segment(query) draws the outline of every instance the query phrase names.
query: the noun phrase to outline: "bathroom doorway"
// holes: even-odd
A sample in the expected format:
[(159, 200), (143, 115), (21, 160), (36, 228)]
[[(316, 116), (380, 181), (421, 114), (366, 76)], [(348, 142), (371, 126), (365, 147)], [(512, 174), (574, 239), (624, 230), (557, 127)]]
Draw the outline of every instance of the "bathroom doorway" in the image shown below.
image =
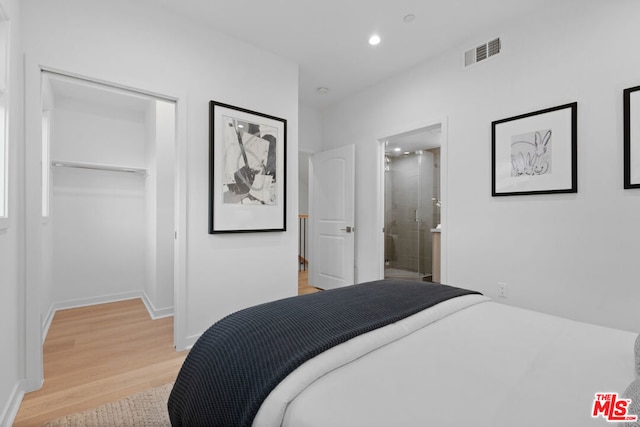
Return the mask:
[(437, 124), (388, 138), (383, 142), (384, 146), (384, 278), (431, 281), (439, 281), (439, 237), (441, 217), (440, 152), (442, 133), (441, 125)]

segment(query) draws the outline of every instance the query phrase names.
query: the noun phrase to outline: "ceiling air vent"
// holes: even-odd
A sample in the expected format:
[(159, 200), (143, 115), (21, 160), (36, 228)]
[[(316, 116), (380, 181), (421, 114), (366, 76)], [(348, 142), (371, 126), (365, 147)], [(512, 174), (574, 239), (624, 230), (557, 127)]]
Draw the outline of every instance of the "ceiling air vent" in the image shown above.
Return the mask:
[(487, 58), (487, 46), (488, 45), (484, 44), (479, 46), (476, 49), (476, 62), (482, 61), (483, 60)]
[(499, 38), (490, 41), (465, 52), (465, 67), (481, 61), (497, 54), (500, 53), (501, 47), (501, 42)]
[(488, 49), (488, 57), (493, 56), (499, 53), (500, 53), (501, 47), (501, 43), (499, 38), (497, 38), (487, 43)]

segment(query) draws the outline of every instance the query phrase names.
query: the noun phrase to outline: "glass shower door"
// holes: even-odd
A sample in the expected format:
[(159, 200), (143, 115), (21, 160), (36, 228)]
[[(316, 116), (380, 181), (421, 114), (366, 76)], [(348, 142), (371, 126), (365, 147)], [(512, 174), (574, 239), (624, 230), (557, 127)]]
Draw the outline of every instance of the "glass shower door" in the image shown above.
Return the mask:
[(385, 278), (417, 280), (428, 279), (431, 274), (432, 263), (431, 258), (432, 247), (430, 231), (433, 227), (434, 197), (434, 155), (428, 151), (416, 151), (416, 152), (395, 157), (390, 156), (386, 157), (385, 178)]

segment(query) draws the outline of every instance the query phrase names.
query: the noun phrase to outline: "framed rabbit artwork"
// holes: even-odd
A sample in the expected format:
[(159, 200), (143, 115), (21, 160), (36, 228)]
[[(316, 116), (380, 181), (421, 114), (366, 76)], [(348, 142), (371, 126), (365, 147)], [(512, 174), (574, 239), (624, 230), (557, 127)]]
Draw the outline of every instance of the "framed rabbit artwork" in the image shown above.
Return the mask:
[(574, 102), (492, 122), (492, 196), (530, 195), (534, 194), (577, 193), (577, 103)]
[(624, 189), (640, 188), (640, 86), (625, 89), (623, 93), (624, 117)]

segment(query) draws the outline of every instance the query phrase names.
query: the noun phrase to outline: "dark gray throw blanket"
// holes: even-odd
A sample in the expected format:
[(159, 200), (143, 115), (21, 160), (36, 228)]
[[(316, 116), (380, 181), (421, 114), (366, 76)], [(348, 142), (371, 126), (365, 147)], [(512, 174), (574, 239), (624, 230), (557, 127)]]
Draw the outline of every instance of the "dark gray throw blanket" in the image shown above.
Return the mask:
[(305, 362), (322, 352), (362, 334), (393, 323), (451, 298), (476, 292), (453, 287), (422, 282), (382, 280), (272, 302), (252, 307), (227, 316), (209, 328), (198, 340), (188, 355), (177, 378), (168, 402), (169, 417), (173, 426), (250, 426), (262, 403), (272, 390), (290, 373)]

